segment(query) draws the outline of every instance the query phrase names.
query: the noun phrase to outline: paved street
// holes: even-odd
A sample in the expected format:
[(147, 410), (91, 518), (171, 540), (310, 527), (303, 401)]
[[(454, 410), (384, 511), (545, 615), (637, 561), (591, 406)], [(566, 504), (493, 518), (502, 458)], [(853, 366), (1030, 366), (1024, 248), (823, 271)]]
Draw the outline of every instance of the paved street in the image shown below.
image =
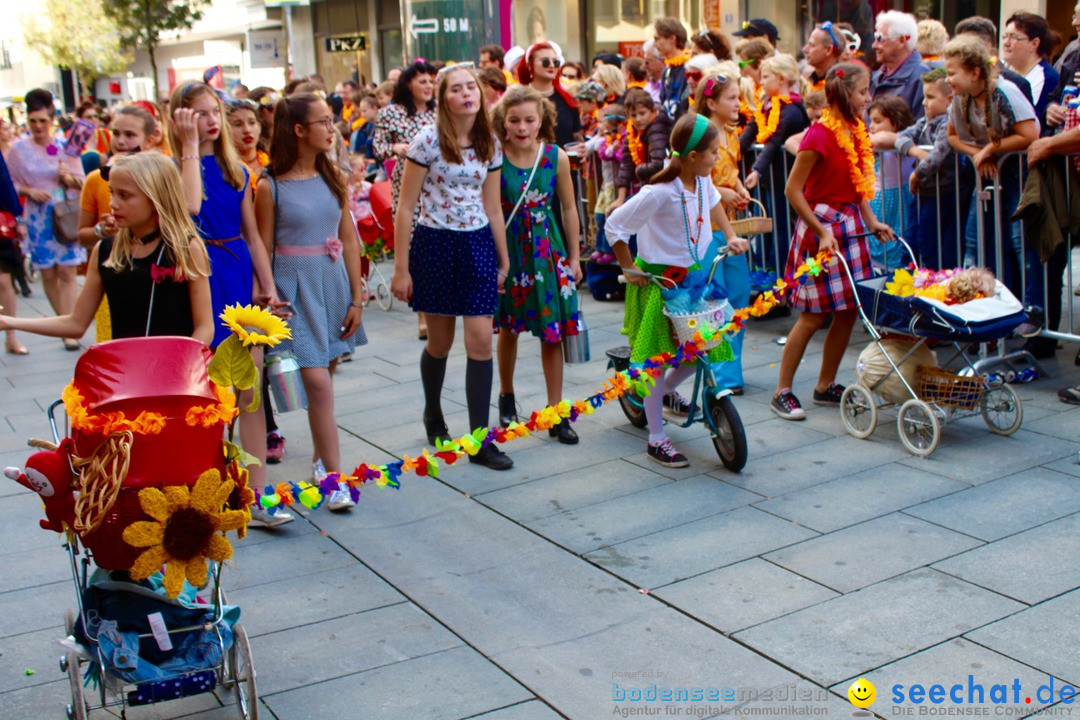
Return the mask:
[[(343, 515), (319, 509), (276, 531), (252, 530), (224, 573), (231, 601), (241, 605), (258, 675), (262, 718), (589, 720), (652, 710), (661, 716), (702, 717), (725, 713), (851, 717), (847, 686), (862, 675), (878, 686), (874, 713), (895, 716), (893, 685), (962, 685), (966, 704), (969, 680), (985, 687), (988, 715), (1058, 714), (1061, 684), (1080, 685), (1080, 571), (1075, 560), (1080, 552), (1080, 409), (1057, 401), (1056, 388), (1080, 381), (1071, 346), (1045, 365), (1052, 377), (1017, 388), (1024, 404), (1024, 426), (1009, 439), (992, 435), (978, 416), (948, 425), (931, 459), (913, 458), (899, 442), (893, 412), (883, 410), (877, 431), (864, 441), (846, 435), (837, 410), (809, 407), (805, 423), (781, 422), (767, 408), (782, 348), (775, 343), (792, 322), (784, 318), (752, 323), (744, 354), (748, 394), (735, 400), (747, 429), (751, 460), (739, 476), (724, 470), (702, 425), (669, 431), (692, 465), (679, 471), (660, 468), (645, 457), (645, 432), (631, 427), (615, 404), (577, 422), (581, 444), (565, 447), (544, 435), (506, 445), (516, 467), (501, 474), (463, 462), (443, 470), (439, 480), (405, 475), (400, 491), (365, 488), (359, 507)], [(57, 670), (63, 611), (76, 605), (68, 565), (57, 536), (37, 528), (41, 502), (19, 485), (0, 483), (0, 719), (61, 718), (70, 699), (67, 678)], [(346, 466), (386, 462), (424, 446), (415, 318), (397, 303), (390, 313), (369, 306), (364, 315), (370, 341), (337, 376), (337, 408)], [(0, 356), (0, 466), (23, 464), (26, 438), (48, 436), (44, 410), (70, 379), (76, 358), (56, 340), (22, 334), (30, 357)], [(598, 391), (605, 376), (604, 349), (621, 344), (622, 304), (584, 301), (591, 332), (592, 363), (567, 367), (566, 398), (579, 399)], [(231, 696), (210, 694), (131, 711), (129, 718), (235, 718)], [(299, 412), (279, 416), (288, 441), (286, 461), (270, 469), (271, 480), (303, 480), (310, 465), (307, 419)], [(527, 411), (544, 405), (538, 343), (522, 340), (517, 397)], [(452, 433), (465, 432), (464, 353), (458, 344), (448, 368), (445, 408)], [(820, 359), (820, 337), (808, 353), (794, 390), (808, 402)], [(647, 703), (633, 698), (652, 687), (687, 690), (686, 699)], [(868, 337), (857, 328), (839, 381), (852, 382), (854, 361)], [(992, 707), (991, 686), (1016, 680), (1024, 691)], [(36, 285), (34, 299), (19, 302), (23, 316), (46, 312), (43, 291)], [(732, 688), (731, 699), (693, 696), (693, 689)], [(1035, 691), (1053, 682), (1053, 697)]]

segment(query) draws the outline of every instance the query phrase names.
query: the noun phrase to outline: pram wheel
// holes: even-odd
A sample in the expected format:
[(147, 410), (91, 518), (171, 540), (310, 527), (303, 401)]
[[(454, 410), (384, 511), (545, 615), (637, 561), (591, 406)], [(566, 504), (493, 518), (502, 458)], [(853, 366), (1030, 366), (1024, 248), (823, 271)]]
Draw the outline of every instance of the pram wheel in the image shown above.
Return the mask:
[(383, 281), (376, 286), (375, 291), (376, 299), (380, 308), (385, 311), (389, 311), (391, 309), (393, 302), (393, 298), (389, 286)]
[(708, 395), (707, 400), (711, 423), (714, 429), (713, 444), (724, 466), (733, 472), (739, 472), (746, 465), (748, 454), (744, 425), (729, 395), (718, 398)]
[(877, 407), (872, 393), (861, 385), (854, 384), (847, 387), (842, 396), (840, 404), (842, 421), (848, 434), (860, 439), (870, 436), (875, 431), (877, 420)]
[(1023, 414), (1021, 401), (1013, 388), (1008, 385), (1001, 384), (992, 387), (984, 393), (980, 400), (980, 407), (983, 418), (991, 432), (1005, 436), (1013, 434), (1021, 426)]
[(73, 635), (75, 626), (76, 618), (75, 610), (67, 609), (64, 614), (65, 626), (65, 631), (67, 635)]
[(66, 667), (66, 671), (69, 679), (72, 701), (66, 708), (66, 715), (69, 720), (87, 720), (88, 707), (84, 698), (79, 654), (73, 651), (66, 654), (63, 663)]
[(937, 416), (929, 405), (921, 400), (911, 399), (901, 405), (897, 420), (898, 430), (902, 443), (911, 453), (923, 457), (929, 456), (937, 447), (940, 437), (940, 426)]
[(233, 626), (233, 642), (228, 652), (228, 665), (226, 672), (225, 684), (232, 687), (236, 694), (237, 704), (242, 720), (258, 720), (258, 702), (255, 672), (252, 664), (250, 647), (246, 632), (240, 623)]

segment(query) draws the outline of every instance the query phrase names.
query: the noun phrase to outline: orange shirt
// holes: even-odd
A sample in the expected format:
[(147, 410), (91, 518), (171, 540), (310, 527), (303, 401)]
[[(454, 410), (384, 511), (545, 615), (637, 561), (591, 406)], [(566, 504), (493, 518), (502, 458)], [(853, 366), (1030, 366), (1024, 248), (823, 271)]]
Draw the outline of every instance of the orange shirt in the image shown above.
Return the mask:
[(80, 198), (80, 208), (92, 214), (97, 223), (103, 214), (110, 212), (111, 192), (107, 181), (102, 178), (99, 170), (93, 170), (85, 179)]
[[(721, 131), (723, 141), (718, 149), (718, 160), (711, 173), (712, 181), (717, 188), (735, 189), (739, 180), (739, 163), (741, 155), (739, 135), (737, 129), (724, 127)], [(734, 219), (735, 215), (733, 209), (725, 207), (730, 218)], [(720, 229), (714, 227), (714, 231)]]

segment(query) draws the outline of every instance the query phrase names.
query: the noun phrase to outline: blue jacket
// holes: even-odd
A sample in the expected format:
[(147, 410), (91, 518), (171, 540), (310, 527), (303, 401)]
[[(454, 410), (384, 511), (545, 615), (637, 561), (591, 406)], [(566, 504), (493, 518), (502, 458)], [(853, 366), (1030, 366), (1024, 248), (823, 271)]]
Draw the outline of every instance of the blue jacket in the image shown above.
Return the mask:
[(912, 111), (913, 117), (917, 120), (924, 116), (922, 75), (928, 71), (927, 67), (918, 51), (912, 51), (908, 58), (891, 74), (885, 77), (883, 69), (876, 70), (872, 73), (870, 83), (870, 92), (873, 99), (891, 95), (899, 96), (906, 102)]

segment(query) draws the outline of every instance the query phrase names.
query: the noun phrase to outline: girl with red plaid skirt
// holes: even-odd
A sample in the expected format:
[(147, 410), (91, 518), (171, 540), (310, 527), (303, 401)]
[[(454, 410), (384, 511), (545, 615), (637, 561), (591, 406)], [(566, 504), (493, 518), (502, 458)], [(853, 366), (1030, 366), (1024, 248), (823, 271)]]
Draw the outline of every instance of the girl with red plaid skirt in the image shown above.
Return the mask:
[[(790, 247), (785, 276), (790, 277), (805, 260), (821, 251), (843, 254), (855, 281), (871, 277), (870, 255), (866, 237), (856, 237), (868, 230), (885, 240), (894, 240), (892, 229), (877, 220), (868, 204), (875, 193), (872, 150), (862, 117), (869, 99), (869, 75), (862, 65), (838, 64), (826, 75), (826, 96), (829, 104), (820, 120), (806, 131), (785, 189), (785, 195), (799, 217)], [(821, 328), (828, 313), (834, 315), (824, 343), (821, 367), (813, 395), (814, 404), (838, 406), (845, 387), (835, 382), (836, 372), (848, 344), (857, 311), (854, 291), (840, 262), (834, 259), (818, 275), (805, 274), (793, 291), (792, 306), (801, 313), (786, 342), (771, 408), (783, 419), (800, 420), (806, 418), (800, 402), (791, 389), (795, 372), (813, 335)]]

